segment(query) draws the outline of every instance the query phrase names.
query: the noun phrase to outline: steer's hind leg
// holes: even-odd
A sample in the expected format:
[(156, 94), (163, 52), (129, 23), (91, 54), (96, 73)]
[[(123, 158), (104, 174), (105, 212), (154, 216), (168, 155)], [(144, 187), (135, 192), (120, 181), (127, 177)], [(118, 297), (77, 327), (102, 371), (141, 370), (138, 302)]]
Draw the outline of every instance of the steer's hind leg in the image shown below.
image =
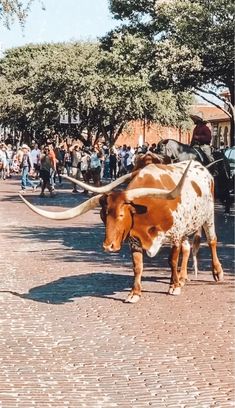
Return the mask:
[(134, 278), (134, 283), (131, 291), (126, 300), (126, 302), (131, 303), (135, 303), (140, 299), (141, 293), (141, 279), (143, 271), (143, 251), (141, 247), (135, 248), (135, 246), (133, 246), (133, 248), (131, 244), (132, 260), (133, 264)]
[(183, 287), (188, 279), (187, 272), (189, 256), (190, 256), (190, 246), (189, 241), (186, 237), (185, 239), (183, 239), (181, 247), (182, 255), (182, 260), (179, 274), (179, 281), (180, 287)]
[(198, 272), (198, 261), (197, 256), (200, 246), (202, 232), (201, 228), (194, 234), (192, 248), (193, 261), (193, 265), (194, 269), (195, 277), (197, 280)]
[(215, 281), (222, 281), (223, 279), (223, 269), (221, 264), (218, 258), (217, 253), (217, 238), (213, 239), (215, 240), (211, 240), (208, 243), (211, 252), (212, 262), (212, 269), (213, 277)]
[(217, 255), (217, 238), (215, 233), (214, 224), (212, 223), (206, 222), (203, 226), (207, 239), (208, 244), (210, 249), (212, 261), (212, 271), (213, 277), (215, 281), (222, 281), (223, 279), (223, 269)]
[(172, 248), (169, 260), (169, 262), (171, 269), (171, 280), (169, 290), (169, 294), (174, 295), (180, 295), (181, 291), (181, 290), (178, 272), (178, 266), (179, 256), (181, 248), (181, 245), (174, 245)]

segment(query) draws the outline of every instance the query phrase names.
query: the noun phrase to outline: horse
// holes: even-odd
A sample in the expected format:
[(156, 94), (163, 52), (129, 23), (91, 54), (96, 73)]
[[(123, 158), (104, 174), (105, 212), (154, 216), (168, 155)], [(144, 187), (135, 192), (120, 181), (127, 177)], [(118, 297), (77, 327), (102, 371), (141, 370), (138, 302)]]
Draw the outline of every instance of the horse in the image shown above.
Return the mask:
[(225, 214), (229, 214), (230, 212), (231, 201), (230, 192), (231, 179), (229, 162), (227, 158), (223, 152), (214, 150), (211, 154), (213, 160), (212, 162), (205, 152), (198, 146), (191, 146), (177, 141), (173, 139), (166, 139), (160, 141), (157, 146), (157, 153), (164, 155), (169, 156), (173, 162), (178, 162), (186, 160), (196, 160), (208, 168), (208, 169), (213, 176), (215, 181), (215, 195), (225, 206)]

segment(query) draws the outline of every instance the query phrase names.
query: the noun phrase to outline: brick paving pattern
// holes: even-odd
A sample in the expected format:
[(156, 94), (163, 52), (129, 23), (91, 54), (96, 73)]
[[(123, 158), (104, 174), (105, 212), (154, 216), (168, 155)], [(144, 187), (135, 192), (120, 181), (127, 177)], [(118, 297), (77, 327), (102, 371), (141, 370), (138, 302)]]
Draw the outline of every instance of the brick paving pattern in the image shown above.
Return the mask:
[[(123, 303), (127, 295), (132, 282), (132, 272), (129, 251), (126, 244), (119, 254), (108, 255), (102, 251), (104, 229), (97, 210), (70, 221), (50, 221), (32, 213), (18, 198), (19, 181), (14, 178), (0, 183), (0, 229), (0, 272), (1, 276), (0, 297), (1, 326), (0, 331), (0, 408), (60, 407), (77, 408), (141, 408), (145, 407), (164, 408), (208, 408), (215, 407), (224, 408), (234, 406), (234, 272), (232, 263), (234, 255), (233, 237), (234, 217), (223, 218), (221, 206), (217, 206), (217, 227), (219, 238), (219, 255), (225, 269), (225, 280), (223, 284), (214, 283), (210, 269), (209, 251), (205, 243), (200, 251), (200, 273), (197, 281), (191, 274), (191, 280), (183, 290), (181, 297), (168, 296), (169, 270), (167, 263), (169, 248), (163, 248), (156, 258), (145, 260), (143, 284), (143, 296), (137, 305)], [(83, 199), (82, 195), (72, 196), (68, 188), (60, 191), (55, 198), (39, 198), (38, 193), (28, 193), (29, 200), (39, 205), (55, 209), (73, 206)]]

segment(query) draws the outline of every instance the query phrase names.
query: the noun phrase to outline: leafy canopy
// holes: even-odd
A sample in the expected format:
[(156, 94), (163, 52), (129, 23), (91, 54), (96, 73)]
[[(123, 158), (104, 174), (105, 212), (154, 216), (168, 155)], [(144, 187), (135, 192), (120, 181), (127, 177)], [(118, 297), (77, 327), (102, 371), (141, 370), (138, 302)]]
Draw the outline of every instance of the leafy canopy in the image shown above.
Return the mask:
[[(234, 108), (234, 29), (235, 5), (234, 0), (128, 0), (110, 0), (110, 9), (115, 18), (123, 21), (123, 25), (107, 35), (102, 41), (104, 47), (110, 46), (113, 37), (121, 32), (139, 36), (146, 41), (146, 54), (150, 62), (149, 67), (150, 82), (155, 90), (170, 89), (176, 92), (188, 89), (197, 94), (199, 90), (204, 93), (203, 98), (207, 100), (207, 95), (212, 94), (225, 103), (225, 108), (215, 103), (216, 106), (225, 111), (231, 120), (231, 140), (233, 145), (233, 136), (235, 115)], [(220, 92), (227, 88), (230, 92), (230, 100), (221, 97)]]
[[(16, 19), (20, 22), (21, 25), (24, 25), (24, 23), (27, 17), (30, 10), (30, 7), (34, 0), (23, 1), (21, 0), (0, 0), (0, 21), (8, 28), (10, 28), (11, 23)], [(41, 0), (37, 0), (41, 3), (43, 10), (44, 6)]]
[(123, 128), (130, 120), (143, 118), (174, 126), (179, 125), (184, 126), (184, 118), (188, 109), (189, 101), (188, 97), (184, 94), (173, 95), (170, 91), (154, 92), (149, 82), (148, 68), (141, 65), (136, 65), (137, 55), (145, 50), (145, 42), (137, 36), (127, 35), (114, 38), (111, 51), (101, 49), (99, 43), (82, 42), (59, 44), (30, 45), (8, 50), (0, 62), (0, 120), (5, 124), (9, 124), (20, 129), (34, 129), (42, 132), (46, 128), (59, 129), (59, 115), (65, 111), (73, 113), (79, 112), (81, 120), (80, 124), (70, 130), (75, 132), (78, 137), (85, 129), (88, 134), (103, 135), (111, 144), (115, 142)]
[(234, 63), (233, 59), (234, 35), (234, 14), (235, 8), (234, 1), (230, 0), (132, 0), (125, 1), (120, 0), (110, 0), (110, 9), (116, 19), (123, 19), (125, 29), (132, 33), (137, 33), (144, 38), (148, 39), (152, 47), (153, 56), (155, 56), (152, 68), (155, 73), (155, 85), (157, 86), (157, 75), (162, 73), (162, 78), (165, 78), (165, 86), (188, 87), (205, 85), (209, 83), (226, 86), (231, 90), (234, 85)]

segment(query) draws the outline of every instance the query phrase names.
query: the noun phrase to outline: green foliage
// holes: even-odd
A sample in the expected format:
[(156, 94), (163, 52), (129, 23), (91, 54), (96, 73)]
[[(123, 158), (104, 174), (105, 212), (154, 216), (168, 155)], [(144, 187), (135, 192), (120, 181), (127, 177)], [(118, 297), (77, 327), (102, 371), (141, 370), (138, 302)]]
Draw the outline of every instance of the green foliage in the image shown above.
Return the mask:
[(80, 125), (70, 129), (79, 137), (84, 130), (97, 136), (102, 135), (113, 144), (128, 121), (135, 119), (155, 120), (163, 124), (178, 125), (182, 126), (189, 103), (188, 97), (180, 95), (174, 96), (168, 91), (157, 93), (150, 87), (147, 62), (144, 67), (136, 61), (141, 54), (145, 58), (145, 41), (136, 36), (129, 35), (125, 36), (120, 35), (113, 39), (111, 51), (103, 51), (98, 43), (81, 42), (77, 43), (32, 45), (8, 50), (0, 62), (0, 119), (3, 124), (15, 126), (22, 130), (29, 130), (33, 129), (41, 132), (46, 128), (59, 129), (59, 115), (65, 111), (79, 112), (81, 120)]
[[(123, 26), (115, 31), (141, 36), (146, 42), (146, 52), (150, 57), (152, 63), (149, 67), (151, 84), (154, 90), (171, 89), (175, 92), (189, 90), (197, 94), (200, 89), (203, 93), (203, 97), (206, 101), (209, 93), (226, 103), (225, 108), (218, 104), (213, 104), (226, 112), (231, 122), (231, 143), (234, 143), (235, 112), (234, 105), (234, 28), (235, 4), (233, 0), (129, 0), (110, 0), (110, 9), (115, 18), (124, 21)], [(225, 100), (218, 95), (226, 87), (230, 92), (231, 100)], [(111, 37), (116, 34), (111, 32), (103, 42), (104, 47), (111, 43)]]
[[(34, 0), (23, 1), (15, 0), (0, 0), (0, 21), (8, 28), (10, 28), (11, 23), (16, 19), (20, 22), (21, 25), (23, 25), (27, 17), (30, 10), (30, 7)], [(44, 7), (42, 3), (41, 0), (39, 0), (42, 6), (43, 9)]]
[[(130, 0), (126, 1), (118, 0), (110, 0), (110, 8), (115, 18), (123, 20), (126, 24), (124, 31), (129, 30), (132, 34), (135, 32), (152, 42), (151, 46), (154, 57), (154, 62), (152, 66), (152, 78), (155, 87), (170, 86), (176, 89), (183, 89), (207, 84), (222, 85), (228, 87), (231, 92), (234, 88), (234, 14), (235, 6), (233, 0), (216, 0), (212, 1), (206, 0)], [(160, 80), (158, 85), (159, 75)]]

